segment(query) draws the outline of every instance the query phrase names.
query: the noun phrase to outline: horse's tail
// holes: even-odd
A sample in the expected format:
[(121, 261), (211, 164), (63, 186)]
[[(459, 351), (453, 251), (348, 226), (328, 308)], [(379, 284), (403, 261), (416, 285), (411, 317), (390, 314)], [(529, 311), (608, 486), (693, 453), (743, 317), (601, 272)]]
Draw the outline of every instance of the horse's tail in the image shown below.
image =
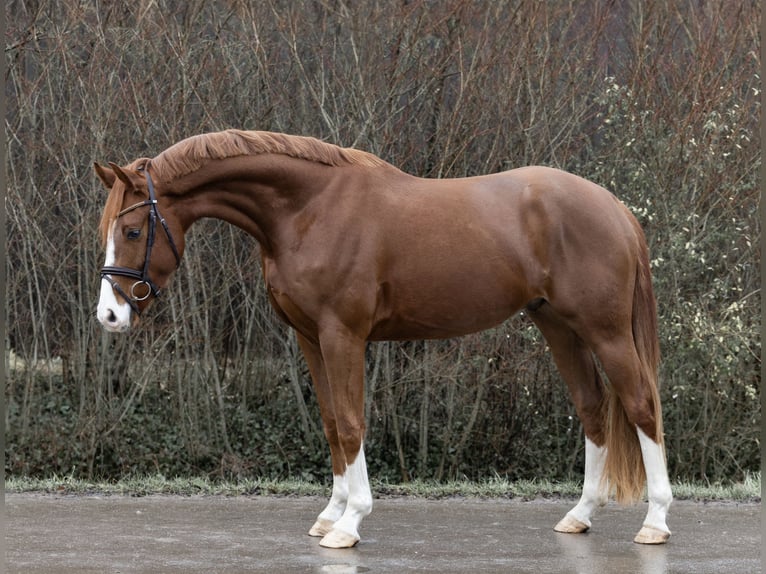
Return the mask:
[[(641, 368), (641, 391), (649, 394), (649, 398), (655, 423), (654, 436), (650, 436), (664, 449), (663, 425), (659, 392), (658, 369), (660, 356), (656, 302), (652, 286), (648, 247), (642, 230), (638, 222), (631, 216), (639, 245), (632, 311), (632, 328), (634, 342)], [(629, 503), (639, 500), (643, 493), (646, 477), (636, 426), (629, 419), (617, 393), (611, 390), (606, 405), (606, 442), (607, 452), (604, 475), (618, 502)]]

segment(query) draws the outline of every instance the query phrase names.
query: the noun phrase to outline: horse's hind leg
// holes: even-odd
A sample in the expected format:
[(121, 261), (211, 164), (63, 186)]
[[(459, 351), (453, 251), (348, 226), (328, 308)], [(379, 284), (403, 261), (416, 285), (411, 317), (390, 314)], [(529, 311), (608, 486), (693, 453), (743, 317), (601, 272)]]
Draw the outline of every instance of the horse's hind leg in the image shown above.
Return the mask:
[[(667, 471), (662, 435), (661, 412), (654, 382), (646, 380), (646, 376), (642, 375), (641, 364), (632, 333), (628, 331), (619, 336), (604, 337), (595, 350), (618, 400), (612, 410), (621, 409), (625, 414), (610, 417), (616, 424), (613, 434), (626, 436), (623, 442), (625, 449), (631, 449), (628, 439), (634, 441), (637, 434), (640, 453), (638, 457), (639, 470), (642, 464), (645, 475), (649, 507), (641, 530), (635, 538), (635, 542), (646, 544), (660, 544), (666, 542), (671, 534), (665, 521), (672, 498), (672, 493)], [(633, 476), (624, 478), (628, 484), (637, 472), (629, 470), (632, 461), (627, 461), (624, 472)], [(639, 489), (632, 498), (636, 498), (641, 494)], [(635, 458), (628, 453), (626, 457)]]
[(558, 369), (569, 390), (579, 417), (583, 425), (585, 434), (585, 470), (583, 490), (579, 501), (554, 528), (557, 532), (578, 533), (586, 531), (591, 525), (591, 518), (596, 509), (607, 502), (607, 484), (602, 480), (606, 453), (605, 446), (604, 390), (603, 383), (597, 371), (591, 350), (585, 343), (548, 304), (544, 302), (542, 306), (528, 312), (529, 316), (542, 332), (549, 346)]

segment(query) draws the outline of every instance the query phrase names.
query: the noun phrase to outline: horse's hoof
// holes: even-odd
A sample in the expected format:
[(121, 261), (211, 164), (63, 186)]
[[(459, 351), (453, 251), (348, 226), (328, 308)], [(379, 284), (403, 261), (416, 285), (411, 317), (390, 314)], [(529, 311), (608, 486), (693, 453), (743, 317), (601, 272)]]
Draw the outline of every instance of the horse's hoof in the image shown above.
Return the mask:
[(645, 544), (662, 544), (666, 543), (670, 536), (670, 533), (650, 526), (643, 526), (634, 539), (634, 543)]
[(588, 530), (589, 526), (567, 514), (554, 528), (555, 532), (568, 533), (582, 533)]
[(337, 529), (333, 529), (323, 537), (319, 544), (323, 547), (330, 548), (350, 548), (354, 546), (359, 542), (360, 538), (356, 536)]
[(308, 535), (315, 537), (323, 537), (329, 533), (332, 529), (334, 522), (319, 517), (310, 530)]

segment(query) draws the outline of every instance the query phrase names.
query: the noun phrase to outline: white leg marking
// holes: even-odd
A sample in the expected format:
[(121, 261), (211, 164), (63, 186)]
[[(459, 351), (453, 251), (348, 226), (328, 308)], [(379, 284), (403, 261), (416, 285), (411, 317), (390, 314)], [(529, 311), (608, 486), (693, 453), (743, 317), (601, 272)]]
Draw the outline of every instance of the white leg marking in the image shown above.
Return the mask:
[(348, 491), (348, 495), (346, 505), (342, 515), (335, 523), (331, 532), (326, 535), (319, 544), (324, 546), (339, 547), (353, 546), (359, 539), (358, 527), (362, 519), (372, 511), (372, 497), (367, 472), (363, 444), (354, 462), (347, 466), (344, 476)]
[(319, 514), (318, 518), (324, 520), (334, 523), (340, 519), (346, 509), (348, 497), (348, 483), (346, 474), (342, 475), (333, 475), (333, 486), (331, 498), (326, 508)]
[[(98, 304), (97, 309), (97, 318), (108, 331), (118, 332), (127, 330), (130, 326), (131, 314), (131, 308), (127, 302), (118, 303), (113, 289), (110, 283), (106, 279), (102, 279)], [(105, 266), (109, 266), (114, 265), (115, 259), (115, 247), (113, 237), (115, 222), (109, 232), (107, 241), (106, 250)]]
[[(580, 499), (577, 505), (567, 513), (567, 517), (571, 517), (587, 528), (591, 527), (591, 517), (597, 508), (606, 504), (608, 497), (607, 493), (608, 489), (607, 485), (602, 483), (602, 478), (606, 456), (606, 447), (598, 447), (586, 436), (585, 441), (585, 469), (583, 491)], [(562, 531), (574, 531), (575, 524), (565, 518), (555, 529)], [(566, 530), (566, 524), (570, 524), (570, 529)]]
[(323, 537), (331, 531), (336, 521), (340, 519), (344, 512), (347, 504), (348, 496), (348, 482), (345, 474), (343, 475), (333, 475), (333, 487), (330, 501), (323, 511), (318, 515), (317, 519), (309, 532), (309, 536)]
[(647, 479), (647, 492), (650, 506), (643, 526), (656, 529), (669, 534), (670, 531), (666, 523), (667, 512), (672, 501), (672, 493), (666, 466), (665, 457), (661, 447), (647, 436), (641, 429), (637, 427)]

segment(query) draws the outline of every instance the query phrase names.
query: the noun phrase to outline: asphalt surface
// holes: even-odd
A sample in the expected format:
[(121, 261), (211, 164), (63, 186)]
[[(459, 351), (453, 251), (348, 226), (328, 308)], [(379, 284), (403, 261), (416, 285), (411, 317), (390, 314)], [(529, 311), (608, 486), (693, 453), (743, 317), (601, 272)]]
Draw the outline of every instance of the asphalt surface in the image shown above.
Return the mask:
[(551, 529), (574, 503), (570, 501), (533, 501), (457, 499), (429, 500), (406, 498), (379, 499), (359, 530), (363, 540), (353, 549), (331, 550), (319, 547), (318, 540), (305, 534), (325, 502), (317, 498), (292, 497), (68, 496), (29, 494), (5, 494), (6, 571), (10, 573), (232, 573), (243, 572), (352, 574), (414, 572), (463, 573), (467, 572), (641, 574), (680, 573), (761, 573), (761, 533), (760, 504), (674, 502), (667, 522), (674, 534), (665, 546), (643, 546), (631, 542), (645, 515), (646, 506), (621, 507), (611, 503), (599, 512), (589, 533), (578, 535), (558, 534)]

